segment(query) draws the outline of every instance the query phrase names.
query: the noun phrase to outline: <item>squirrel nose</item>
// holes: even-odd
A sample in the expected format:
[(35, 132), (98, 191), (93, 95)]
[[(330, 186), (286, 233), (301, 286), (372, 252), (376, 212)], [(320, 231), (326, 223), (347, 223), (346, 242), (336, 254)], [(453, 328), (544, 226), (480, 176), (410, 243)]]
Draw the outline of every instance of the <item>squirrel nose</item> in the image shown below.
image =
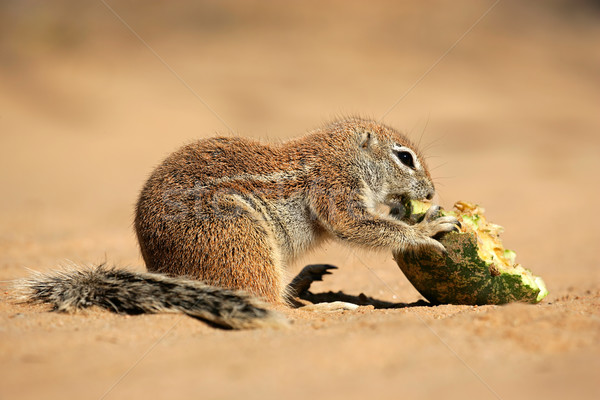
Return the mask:
[(427, 194), (426, 199), (428, 200), (432, 200), (434, 196), (435, 193), (432, 191), (431, 191)]

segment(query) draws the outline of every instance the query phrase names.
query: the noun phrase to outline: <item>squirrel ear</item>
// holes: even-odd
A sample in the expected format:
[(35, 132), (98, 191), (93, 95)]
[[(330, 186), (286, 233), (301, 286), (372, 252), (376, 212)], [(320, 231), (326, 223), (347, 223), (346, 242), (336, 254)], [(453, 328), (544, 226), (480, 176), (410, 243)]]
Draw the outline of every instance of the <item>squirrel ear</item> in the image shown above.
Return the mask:
[(376, 144), (376, 139), (373, 134), (369, 131), (366, 131), (362, 133), (361, 140), (361, 148), (366, 150), (370, 148), (375, 142)]

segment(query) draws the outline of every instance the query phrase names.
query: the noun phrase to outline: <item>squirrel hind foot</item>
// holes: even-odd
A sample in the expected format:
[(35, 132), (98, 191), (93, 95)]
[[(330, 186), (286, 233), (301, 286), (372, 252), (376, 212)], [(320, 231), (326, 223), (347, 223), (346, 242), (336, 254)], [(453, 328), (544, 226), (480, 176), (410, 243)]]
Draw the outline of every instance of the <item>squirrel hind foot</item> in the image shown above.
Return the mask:
[(331, 270), (337, 269), (337, 267), (329, 264), (311, 264), (305, 266), (292, 280), (288, 285), (286, 289), (287, 295), (289, 298), (301, 296), (309, 290), (313, 282), (322, 281), (324, 275), (332, 274)]
[(244, 329), (270, 327), (285, 327), (289, 322), (280, 314), (267, 308), (266, 304), (244, 292), (214, 287), (198, 281), (184, 278), (175, 278), (160, 274), (136, 272), (102, 265), (96, 267), (71, 269), (46, 273), (34, 273), (31, 277), (20, 280), (14, 285), (20, 302), (27, 303), (49, 304), (55, 312), (72, 312), (94, 306), (118, 313), (132, 315), (146, 313), (181, 313), (205, 321), (212, 325), (227, 329)]

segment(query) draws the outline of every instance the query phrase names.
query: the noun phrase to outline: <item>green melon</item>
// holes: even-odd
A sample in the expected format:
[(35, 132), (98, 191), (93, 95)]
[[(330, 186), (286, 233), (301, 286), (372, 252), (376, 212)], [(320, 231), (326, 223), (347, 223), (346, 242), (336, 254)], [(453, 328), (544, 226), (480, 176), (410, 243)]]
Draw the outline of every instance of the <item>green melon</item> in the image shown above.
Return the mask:
[[(429, 301), (435, 304), (463, 304), (470, 305), (501, 304), (516, 302), (539, 303), (548, 293), (542, 279), (533, 275), (530, 271), (515, 263), (516, 253), (503, 247), (499, 236), (504, 228), (487, 222), (482, 208), (469, 203), (460, 201), (455, 204), (453, 211), (440, 210), (440, 216), (449, 215), (455, 216), (462, 224), (460, 232), (452, 232), (445, 234), (439, 241), (446, 247), (447, 255), (432, 248), (427, 248), (417, 251), (410, 251), (394, 253), (394, 258), (400, 268), (416, 289)], [(424, 214), (431, 205), (423, 202), (413, 201), (404, 205), (407, 222), (414, 223), (422, 219)]]

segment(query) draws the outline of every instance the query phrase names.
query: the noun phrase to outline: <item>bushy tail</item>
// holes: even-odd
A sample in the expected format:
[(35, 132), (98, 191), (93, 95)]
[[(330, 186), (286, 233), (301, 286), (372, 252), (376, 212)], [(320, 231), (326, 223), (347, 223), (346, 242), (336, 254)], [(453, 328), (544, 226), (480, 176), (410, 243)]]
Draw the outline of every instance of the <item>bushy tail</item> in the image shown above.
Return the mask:
[(44, 273), (35, 273), (29, 278), (19, 281), (16, 286), (25, 302), (50, 304), (56, 311), (70, 312), (93, 306), (97, 306), (118, 313), (129, 314), (178, 312), (207, 321), (220, 327), (238, 329), (285, 325), (287, 321), (277, 313), (266, 308), (264, 303), (248, 294), (211, 286), (195, 280), (171, 277), (159, 274), (135, 272), (102, 265), (94, 268), (74, 269)]

